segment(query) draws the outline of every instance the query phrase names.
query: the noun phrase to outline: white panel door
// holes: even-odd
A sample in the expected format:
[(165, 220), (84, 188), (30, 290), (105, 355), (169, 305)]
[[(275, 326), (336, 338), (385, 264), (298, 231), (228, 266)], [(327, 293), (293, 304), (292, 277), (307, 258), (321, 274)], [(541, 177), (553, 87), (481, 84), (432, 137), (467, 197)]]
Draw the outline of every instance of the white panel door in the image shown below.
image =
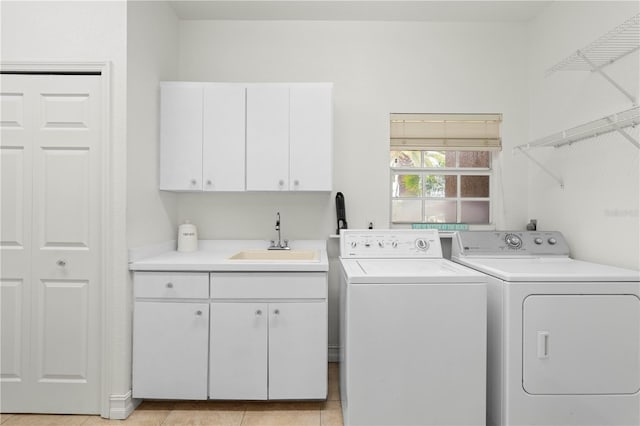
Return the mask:
[(267, 328), (268, 322), (267, 303), (233, 303), (217, 302), (211, 304), (210, 327), (211, 337), (209, 366), (210, 370), (209, 397), (213, 399), (238, 399), (261, 400), (267, 399)]
[(327, 302), (313, 302), (309, 303), (269, 303), (269, 399), (325, 399), (327, 394)]
[(0, 370), (2, 385), (2, 407), (6, 406), (4, 391), (21, 387), (29, 371), (28, 361), (30, 316), (31, 308), (31, 230), (32, 198), (32, 159), (34, 126), (29, 107), (35, 103), (33, 93), (21, 85), (17, 76), (2, 76), (2, 84), (0, 96), (0, 187), (1, 192), (0, 215), (0, 251), (1, 263), (0, 286), (1, 315)]
[(13, 307), (2, 311), (2, 408), (4, 412), (100, 413), (100, 395), (101, 191), (101, 154), (102, 122), (101, 77), (97, 75), (2, 75), (2, 267), (3, 309), (10, 300)]
[(237, 84), (205, 84), (204, 93), (204, 102), (203, 125), (204, 129), (203, 142), (203, 190), (208, 191), (245, 191), (245, 87)]
[(330, 191), (332, 187), (332, 172), (333, 154), (332, 149), (333, 123), (332, 88), (330, 84), (316, 84), (312, 85), (296, 85), (291, 87), (290, 163), (290, 190), (319, 191)]
[(268, 191), (289, 190), (289, 88), (285, 85), (257, 85), (247, 87), (246, 140), (246, 158), (247, 190)]
[(633, 394), (640, 391), (640, 299), (634, 295), (532, 295), (525, 299), (523, 306), (523, 387), (529, 394)]
[(161, 85), (160, 126), (160, 190), (203, 190), (202, 175), (203, 100), (203, 88), (201, 84), (195, 83), (164, 83)]
[(136, 302), (134, 312), (133, 381), (133, 397), (140, 398), (185, 399), (207, 399), (207, 372), (209, 337), (209, 303), (159, 302)]

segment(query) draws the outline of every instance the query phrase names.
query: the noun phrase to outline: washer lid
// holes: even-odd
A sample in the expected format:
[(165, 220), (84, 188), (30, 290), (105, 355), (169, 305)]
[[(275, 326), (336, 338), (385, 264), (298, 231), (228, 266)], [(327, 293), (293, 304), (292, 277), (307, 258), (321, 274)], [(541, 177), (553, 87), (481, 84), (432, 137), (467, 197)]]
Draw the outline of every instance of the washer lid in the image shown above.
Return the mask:
[(340, 259), (344, 270), (350, 283), (380, 283), (391, 284), (414, 283), (485, 283), (486, 277), (478, 272), (444, 259)]
[(611, 266), (577, 260), (566, 257), (503, 258), (493, 257), (491, 258), (453, 258), (457, 262), (506, 281), (554, 281), (571, 282), (636, 281), (640, 281), (640, 272)]

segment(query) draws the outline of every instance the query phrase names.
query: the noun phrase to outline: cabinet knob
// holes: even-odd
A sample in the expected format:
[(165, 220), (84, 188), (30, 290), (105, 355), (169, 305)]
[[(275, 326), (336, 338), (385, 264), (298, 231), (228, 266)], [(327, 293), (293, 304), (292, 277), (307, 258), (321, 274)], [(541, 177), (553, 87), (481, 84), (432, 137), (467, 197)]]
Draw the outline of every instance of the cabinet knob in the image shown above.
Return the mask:
[(262, 311), (259, 309), (257, 310), (256, 310), (255, 314), (256, 316), (260, 316), (262, 315)]
[(197, 180), (195, 179), (191, 179), (190, 183), (192, 184), (190, 185), (195, 185), (197, 184)]
[(196, 311), (196, 315), (198, 316), (202, 316), (203, 312), (201, 310), (197, 310), (199, 311)]
[(167, 289), (168, 288), (173, 288), (173, 283), (169, 282), (166, 284)]
[(273, 313), (275, 314), (273, 315), (279, 315), (280, 313), (279, 309), (275, 309)]
[(62, 259), (60, 259), (56, 261), (56, 265), (61, 268), (65, 268), (67, 264), (66, 260)]
[(278, 186), (282, 186), (280, 187), (284, 186), (284, 180), (280, 179), (282, 180), (279, 180), (278, 184), (280, 185)]
[(299, 186), (300, 183), (299, 180), (295, 179), (297, 180), (294, 180), (294, 184), (295, 186)]
[(209, 186), (213, 185), (212, 184), (212, 180), (210, 179), (206, 181), (206, 184)]

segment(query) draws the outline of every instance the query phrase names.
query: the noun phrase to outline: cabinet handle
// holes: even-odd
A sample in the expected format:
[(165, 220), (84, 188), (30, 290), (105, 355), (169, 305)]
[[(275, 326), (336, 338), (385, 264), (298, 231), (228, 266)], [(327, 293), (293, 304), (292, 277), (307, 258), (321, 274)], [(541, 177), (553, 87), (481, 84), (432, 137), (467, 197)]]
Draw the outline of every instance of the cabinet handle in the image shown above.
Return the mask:
[(173, 283), (169, 282), (166, 284), (167, 289), (168, 288), (173, 288)]
[(202, 316), (203, 312), (201, 310), (197, 310), (199, 311), (196, 311), (196, 315), (198, 316)]
[(256, 310), (255, 314), (256, 316), (260, 316), (262, 315), (262, 311), (259, 309), (257, 310)]
[(279, 315), (280, 313), (279, 309), (275, 309), (273, 313), (275, 314), (273, 315)]

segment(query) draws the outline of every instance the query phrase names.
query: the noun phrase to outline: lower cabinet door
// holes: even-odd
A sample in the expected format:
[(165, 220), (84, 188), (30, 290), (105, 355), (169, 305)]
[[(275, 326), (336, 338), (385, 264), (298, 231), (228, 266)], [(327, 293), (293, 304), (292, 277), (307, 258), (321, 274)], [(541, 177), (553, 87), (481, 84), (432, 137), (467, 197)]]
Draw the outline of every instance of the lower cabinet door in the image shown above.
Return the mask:
[(207, 399), (207, 358), (209, 338), (208, 330), (209, 324), (209, 303), (135, 302), (134, 311), (133, 346), (133, 397), (140, 398), (183, 399)]
[(326, 302), (314, 302), (304, 303), (269, 303), (269, 399), (325, 399), (327, 395), (327, 306)]
[(268, 305), (264, 303), (252, 303), (216, 302), (211, 304), (211, 334), (209, 398), (214, 399), (236, 399), (259, 400), (267, 399), (267, 345)]

